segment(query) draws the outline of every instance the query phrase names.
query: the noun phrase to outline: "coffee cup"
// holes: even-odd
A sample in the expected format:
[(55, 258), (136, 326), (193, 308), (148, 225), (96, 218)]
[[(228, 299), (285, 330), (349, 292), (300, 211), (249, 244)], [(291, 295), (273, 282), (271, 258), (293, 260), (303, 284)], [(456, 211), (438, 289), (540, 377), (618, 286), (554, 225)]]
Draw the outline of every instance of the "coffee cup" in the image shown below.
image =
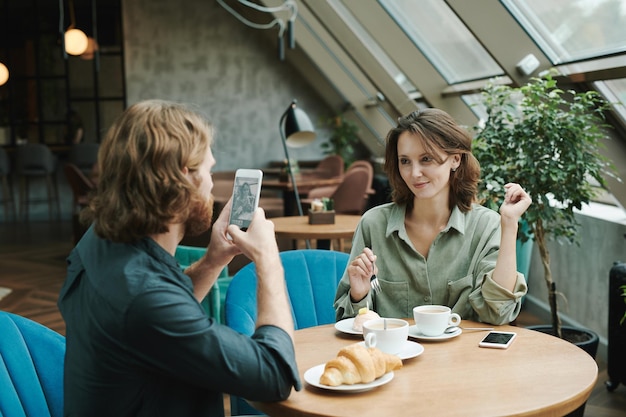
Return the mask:
[(409, 323), (405, 320), (393, 318), (378, 318), (366, 321), (363, 325), (363, 334), (366, 347), (375, 347), (384, 352), (392, 354), (398, 354), (403, 348), (408, 336)]
[(461, 317), (456, 313), (452, 313), (449, 307), (441, 305), (421, 305), (413, 308), (413, 314), (417, 330), (423, 335), (432, 337), (442, 335), (449, 326), (459, 326), (461, 322)]

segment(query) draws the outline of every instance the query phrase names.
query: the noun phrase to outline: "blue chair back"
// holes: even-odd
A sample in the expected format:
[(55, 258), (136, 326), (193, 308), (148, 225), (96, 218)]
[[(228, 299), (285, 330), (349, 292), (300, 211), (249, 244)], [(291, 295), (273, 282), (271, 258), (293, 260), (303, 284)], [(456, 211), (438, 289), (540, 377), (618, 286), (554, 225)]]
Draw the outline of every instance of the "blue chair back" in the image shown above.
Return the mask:
[[(337, 286), (346, 268), (349, 257), (347, 253), (327, 250), (309, 249), (282, 251), (280, 255), (284, 268), (286, 281), (296, 330), (335, 322), (334, 298)], [(241, 333), (249, 335), (253, 335), (257, 316), (256, 291), (256, 271), (254, 263), (250, 263), (236, 273), (229, 286), (225, 301), (225, 316), (227, 325)]]
[[(284, 267), (286, 283), (296, 330), (335, 322), (334, 298), (338, 284), (348, 263), (349, 257), (347, 253), (328, 250), (305, 249), (280, 252), (280, 256)], [(226, 293), (225, 304), (225, 321), (228, 326), (239, 332), (251, 336), (254, 332), (257, 315), (256, 285), (257, 281), (255, 263), (250, 263), (241, 269), (234, 275)], [(262, 415), (239, 396), (230, 396), (231, 415)]]
[(63, 417), (63, 376), (65, 349), (65, 338), (61, 335), (46, 327), (29, 319), (11, 313), (0, 311), (0, 416), (6, 417), (25, 416), (40, 416)]

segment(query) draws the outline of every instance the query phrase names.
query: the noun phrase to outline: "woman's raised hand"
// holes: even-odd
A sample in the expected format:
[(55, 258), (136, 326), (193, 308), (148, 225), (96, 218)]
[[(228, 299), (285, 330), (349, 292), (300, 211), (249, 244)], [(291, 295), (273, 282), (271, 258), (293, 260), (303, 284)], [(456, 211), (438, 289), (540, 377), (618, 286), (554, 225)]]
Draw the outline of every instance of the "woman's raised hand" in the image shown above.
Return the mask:
[(378, 273), (375, 263), (377, 257), (370, 248), (364, 248), (363, 252), (354, 259), (348, 266), (348, 273), (350, 281), (350, 295), (353, 301), (356, 302), (361, 300), (370, 292), (370, 277), (374, 274)]
[(515, 183), (508, 183), (504, 186), (505, 190), (505, 197), (499, 211), (501, 216), (505, 219), (513, 220), (517, 222), (528, 208), (532, 202), (532, 199), (520, 185)]

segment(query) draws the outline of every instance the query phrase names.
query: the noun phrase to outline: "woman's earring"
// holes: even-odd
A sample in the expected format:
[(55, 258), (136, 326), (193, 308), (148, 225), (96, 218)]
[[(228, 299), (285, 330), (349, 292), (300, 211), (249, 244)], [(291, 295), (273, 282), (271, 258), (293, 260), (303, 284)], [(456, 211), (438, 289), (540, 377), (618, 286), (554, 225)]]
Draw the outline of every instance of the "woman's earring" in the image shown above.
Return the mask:
[(452, 172), (456, 172), (457, 168), (455, 167), (456, 168), (452, 168)]

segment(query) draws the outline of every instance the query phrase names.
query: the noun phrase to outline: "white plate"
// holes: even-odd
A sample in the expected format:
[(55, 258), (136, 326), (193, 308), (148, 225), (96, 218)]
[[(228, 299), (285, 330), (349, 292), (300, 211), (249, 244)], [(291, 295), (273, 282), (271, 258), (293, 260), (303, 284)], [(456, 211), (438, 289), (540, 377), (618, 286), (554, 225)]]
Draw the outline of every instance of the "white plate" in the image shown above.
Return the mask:
[(362, 384), (364, 383), (349, 385), (329, 386), (318, 383), (326, 364), (321, 364), (308, 369), (304, 374), (304, 380), (309, 384), (316, 387), (328, 390), (347, 392), (359, 392), (366, 391), (385, 384), (391, 381), (394, 376), (394, 372), (389, 372), (377, 379), (369, 383)]
[(409, 327), (409, 336), (418, 339), (425, 341), (441, 341), (450, 339), (458, 336), (462, 333), (462, 329), (458, 328), (452, 333), (445, 333), (441, 335), (437, 336), (427, 336), (420, 333), (417, 329), (415, 325)]
[[(399, 358), (403, 360), (412, 358), (416, 357), (420, 355), (424, 352), (424, 347), (416, 342), (410, 341), (406, 341), (401, 351), (396, 354)], [(360, 342), (358, 343), (364, 346), (366, 342)]]
[(362, 335), (362, 331), (358, 331), (353, 329), (354, 318), (347, 318), (335, 323), (335, 329), (341, 332), (349, 334), (358, 335)]

